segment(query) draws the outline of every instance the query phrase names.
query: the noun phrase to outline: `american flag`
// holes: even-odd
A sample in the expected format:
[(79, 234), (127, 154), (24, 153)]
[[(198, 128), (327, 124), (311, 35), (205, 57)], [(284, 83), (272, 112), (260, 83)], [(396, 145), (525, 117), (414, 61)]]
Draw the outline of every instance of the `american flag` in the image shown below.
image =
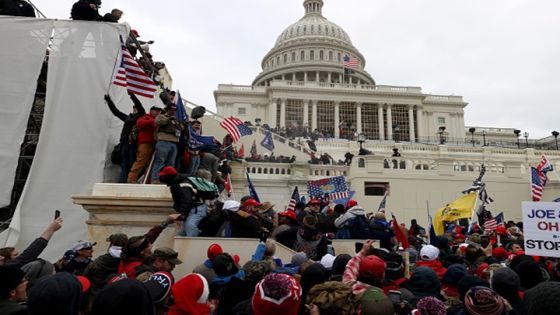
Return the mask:
[(121, 44), (121, 48), (119, 58), (119, 66), (116, 71), (113, 83), (122, 87), (126, 87), (128, 92), (148, 98), (154, 98), (157, 88), (156, 84), (146, 74), (134, 59), (124, 44)]
[(308, 181), (307, 185), (308, 189), (308, 196), (313, 197), (323, 198), (327, 196), (329, 200), (333, 200), (342, 199), (348, 198), (349, 193), (345, 178), (344, 176), (337, 176), (335, 177), (327, 178), (319, 180), (312, 181)]
[(483, 223), (483, 227), (486, 233), (487, 232), (493, 231), (497, 228), (498, 224), (496, 219), (494, 218), (492, 218), (487, 220)]
[(287, 211), (295, 211), (295, 208), (297, 203), (300, 199), (299, 190), (298, 192), (298, 188), (296, 185), (293, 192), (287, 208)]
[(540, 163), (537, 165), (537, 169), (539, 172), (539, 174), (543, 188), (547, 184), (548, 180), (547, 173), (549, 171), (553, 171), (554, 169), (553, 165), (552, 165), (544, 155), (542, 155)]
[(237, 142), (242, 136), (251, 135), (252, 133), (251, 129), (244, 124), (241, 120), (235, 117), (231, 116), (222, 121), (219, 125), (223, 128), (231, 135), (233, 142)]
[(359, 68), (359, 60), (353, 56), (345, 55), (343, 59), (343, 64), (344, 68), (357, 69)]
[(544, 187), (544, 186), (541, 179), (541, 175), (538, 169), (531, 167), (531, 186), (532, 200), (536, 202), (541, 200)]

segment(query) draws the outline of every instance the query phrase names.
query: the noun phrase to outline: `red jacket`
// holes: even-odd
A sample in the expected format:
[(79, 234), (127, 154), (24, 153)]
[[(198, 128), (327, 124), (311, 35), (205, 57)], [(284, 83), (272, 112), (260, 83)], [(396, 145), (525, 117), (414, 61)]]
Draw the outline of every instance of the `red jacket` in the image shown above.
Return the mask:
[(445, 274), (447, 270), (447, 269), (443, 267), (443, 266), (439, 260), (434, 260), (432, 261), (417, 261), (416, 263), (416, 267), (419, 267), (424, 266), (434, 270), (440, 280), (442, 279)]
[(145, 114), (137, 120), (136, 125), (138, 133), (137, 138), (138, 136), (138, 144), (144, 144), (142, 143), (151, 144), (155, 144), (155, 131), (156, 129), (155, 118), (149, 114)]

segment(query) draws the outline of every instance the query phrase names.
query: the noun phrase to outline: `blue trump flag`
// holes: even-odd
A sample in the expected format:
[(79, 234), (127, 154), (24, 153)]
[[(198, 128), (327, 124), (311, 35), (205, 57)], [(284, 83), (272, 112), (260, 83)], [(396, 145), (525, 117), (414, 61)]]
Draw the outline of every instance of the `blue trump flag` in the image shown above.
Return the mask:
[(249, 176), (249, 175), (248, 171), (246, 174), (247, 180), (249, 187), (248, 186), (249, 191), (249, 195), (250, 195), (252, 199), (257, 200), (255, 201), (260, 202), (260, 200), (256, 191)]
[(267, 131), (264, 138), (263, 139), (260, 144), (265, 148), (270, 151), (273, 151), (275, 147), (271, 131)]

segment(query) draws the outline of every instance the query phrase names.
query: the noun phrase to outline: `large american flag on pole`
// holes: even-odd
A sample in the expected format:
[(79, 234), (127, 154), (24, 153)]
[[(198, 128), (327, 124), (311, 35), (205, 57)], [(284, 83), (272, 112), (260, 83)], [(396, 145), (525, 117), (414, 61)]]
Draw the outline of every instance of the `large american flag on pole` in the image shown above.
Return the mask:
[(345, 55), (343, 59), (343, 64), (344, 68), (357, 69), (359, 68), (359, 60), (355, 57), (347, 55)]
[(116, 85), (126, 87), (128, 92), (148, 98), (154, 98), (157, 88), (156, 84), (154, 82), (143, 70), (134, 59), (124, 44), (123, 44), (121, 38), (121, 49), (119, 53), (118, 66), (116, 70), (113, 82)]
[(349, 192), (344, 175), (335, 177), (327, 178), (319, 180), (312, 181), (308, 181), (308, 195), (311, 197), (323, 198), (326, 196), (330, 200), (335, 200), (348, 198)]
[(241, 120), (235, 117), (231, 116), (222, 121), (219, 125), (223, 128), (231, 135), (233, 142), (237, 142), (242, 136), (251, 135), (252, 133), (251, 129), (244, 124)]
[(531, 167), (531, 192), (533, 201), (537, 202), (541, 200), (544, 187), (539, 170), (537, 168)]

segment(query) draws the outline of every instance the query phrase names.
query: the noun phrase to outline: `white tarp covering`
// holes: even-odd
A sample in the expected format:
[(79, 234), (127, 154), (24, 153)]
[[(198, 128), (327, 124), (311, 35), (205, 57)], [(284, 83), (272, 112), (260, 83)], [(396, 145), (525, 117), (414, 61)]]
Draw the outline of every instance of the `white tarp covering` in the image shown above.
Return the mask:
[[(72, 203), (71, 195), (89, 195), (95, 182), (103, 182), (108, 157), (120, 129), (121, 124), (113, 117), (103, 99), (110, 85), (113, 70), (120, 47), (119, 34), (126, 38), (127, 30), (125, 25), (110, 23), (65, 21), (53, 21), (55, 25), (53, 47), (49, 57), (46, 106), (43, 123), (37, 150), (28, 180), (9, 229), (3, 233), (0, 244), (15, 245), (22, 249), (41, 233), (48, 223), (52, 221), (55, 209), (60, 209), (65, 220), (63, 229), (53, 237), (43, 257), (52, 260), (59, 258), (75, 241), (87, 238), (87, 212), (81, 207)], [(129, 113), (131, 103), (122, 101), (126, 98), (126, 90), (112, 88), (118, 95), (114, 96), (115, 101), (123, 112)]]
[(1, 71), (0, 82), (0, 208), (9, 204), (17, 166), (20, 149), (25, 133), (30, 110), (33, 102), (39, 75), (44, 60), (49, 39), (53, 29), (53, 22), (48, 20), (0, 17), (0, 42), (3, 46), (0, 50), (0, 67)]

